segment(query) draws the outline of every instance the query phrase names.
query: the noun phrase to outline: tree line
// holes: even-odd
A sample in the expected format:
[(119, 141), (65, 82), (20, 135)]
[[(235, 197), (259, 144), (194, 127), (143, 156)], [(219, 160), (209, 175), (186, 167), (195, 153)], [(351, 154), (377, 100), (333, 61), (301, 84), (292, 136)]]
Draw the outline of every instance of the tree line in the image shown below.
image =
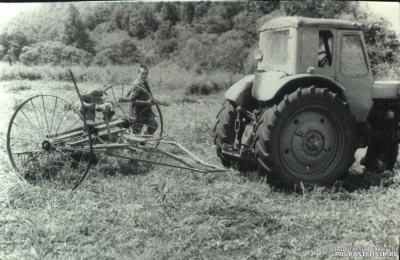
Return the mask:
[(254, 69), (253, 53), (258, 44), (258, 31), (262, 24), (271, 19), (281, 16), (301, 16), (321, 18), (334, 18), (362, 22), (365, 26), (364, 33), (372, 66), (374, 67), (381, 63), (395, 64), (400, 61), (400, 44), (394, 32), (390, 28), (387, 20), (374, 14), (368, 9), (357, 2), (341, 1), (296, 1), (290, 2), (268, 1), (264, 2), (251, 1), (247, 2), (111, 2), (41, 3), (35, 9), (23, 11), (18, 17), (7, 24), (0, 34), (0, 58), (10, 63), (20, 62), (26, 65), (53, 64), (66, 66), (79, 64), (84, 66), (95, 65), (121, 65), (139, 62), (154, 65), (165, 60), (171, 60), (188, 69), (193, 69), (199, 72), (218, 69), (233, 72), (249, 72)]

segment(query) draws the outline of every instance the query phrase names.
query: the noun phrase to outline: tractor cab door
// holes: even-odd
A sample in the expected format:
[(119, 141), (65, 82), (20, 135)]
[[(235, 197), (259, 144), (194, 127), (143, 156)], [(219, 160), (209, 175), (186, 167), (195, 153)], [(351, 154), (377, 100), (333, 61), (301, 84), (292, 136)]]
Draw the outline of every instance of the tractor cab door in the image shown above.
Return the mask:
[(362, 32), (360, 31), (353, 31), (337, 30), (337, 43), (338, 62), (336, 68), (336, 81), (346, 89), (346, 95), (352, 114), (355, 115), (358, 121), (365, 121), (372, 105), (372, 97), (373, 77), (370, 67)]
[(335, 44), (336, 30), (323, 29), (319, 28), (304, 28), (302, 32), (301, 38), (302, 46), (300, 50), (301, 54), (300, 59), (300, 69), (299, 73), (305, 73), (309, 67), (314, 67), (314, 74), (318, 75), (322, 75), (330, 78), (335, 80), (335, 63), (336, 65)]

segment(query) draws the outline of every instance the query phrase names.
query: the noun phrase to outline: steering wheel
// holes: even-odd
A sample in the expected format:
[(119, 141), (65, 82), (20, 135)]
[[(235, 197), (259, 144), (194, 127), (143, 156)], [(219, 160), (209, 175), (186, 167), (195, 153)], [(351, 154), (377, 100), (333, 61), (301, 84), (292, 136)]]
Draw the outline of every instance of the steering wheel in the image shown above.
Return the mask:
[(319, 57), (320, 55), (324, 54), (324, 57), (322, 59), (318, 58), (318, 67), (325, 67), (325, 65), (328, 60), (328, 56), (326, 55), (326, 51), (320, 51), (318, 54)]

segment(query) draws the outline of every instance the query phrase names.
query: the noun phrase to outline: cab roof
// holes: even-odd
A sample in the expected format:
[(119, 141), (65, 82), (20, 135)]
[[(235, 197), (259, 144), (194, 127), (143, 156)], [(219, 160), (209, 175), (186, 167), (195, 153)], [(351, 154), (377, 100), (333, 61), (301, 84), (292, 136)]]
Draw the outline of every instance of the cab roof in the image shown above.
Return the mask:
[(302, 17), (281, 17), (274, 19), (267, 22), (261, 27), (260, 31), (281, 29), (288, 28), (310, 27), (319, 28), (345, 29), (355, 29), (359, 30), (363, 28), (363, 24), (360, 23), (334, 19), (312, 18)]

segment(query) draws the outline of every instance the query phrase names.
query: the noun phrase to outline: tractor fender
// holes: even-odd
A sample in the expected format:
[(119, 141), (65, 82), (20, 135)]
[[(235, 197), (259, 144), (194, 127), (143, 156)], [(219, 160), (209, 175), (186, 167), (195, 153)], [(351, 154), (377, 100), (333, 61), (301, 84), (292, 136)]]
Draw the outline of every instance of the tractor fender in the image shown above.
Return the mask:
[(225, 98), (233, 102), (238, 106), (243, 106), (241, 107), (248, 108), (253, 107), (254, 103), (258, 104), (257, 103), (257, 100), (254, 99), (251, 94), (255, 75), (254, 74), (245, 77), (240, 80), (232, 85), (227, 91), (225, 94)]
[(302, 87), (307, 87), (315, 85), (315, 86), (322, 87), (329, 89), (331, 92), (338, 93), (344, 101), (347, 101), (344, 93), (346, 89), (330, 78), (320, 75), (300, 74), (288, 76), (284, 76), (283, 72), (281, 70), (281, 74), (277, 74), (278, 72), (272, 74), (268, 72), (262, 73), (256, 73), (254, 81), (254, 86), (252, 89), (252, 96), (259, 101), (269, 101), (276, 98), (282, 98), (286, 94), (294, 92), (297, 88)]

